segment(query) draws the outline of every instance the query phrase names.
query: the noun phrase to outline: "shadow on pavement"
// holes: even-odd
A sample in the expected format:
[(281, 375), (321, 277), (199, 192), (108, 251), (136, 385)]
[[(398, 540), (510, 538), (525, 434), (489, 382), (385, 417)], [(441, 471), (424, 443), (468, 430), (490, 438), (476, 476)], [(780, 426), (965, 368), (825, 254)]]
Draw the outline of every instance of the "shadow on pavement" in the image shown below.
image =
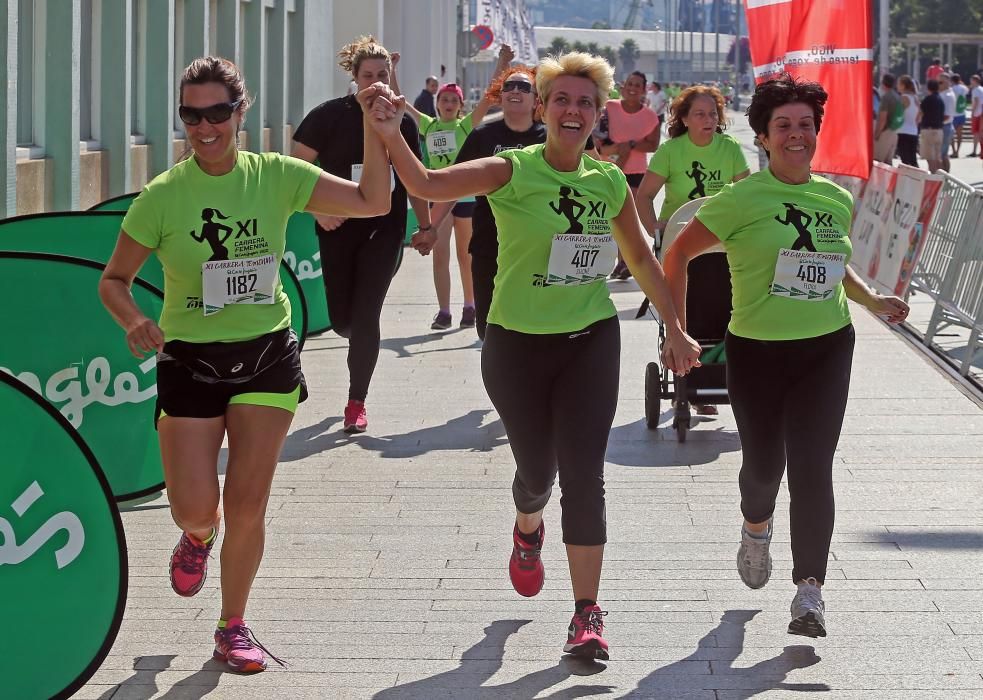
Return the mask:
[[(507, 443), (503, 424), (497, 418), (487, 425), (483, 425), (485, 417), (494, 411), (490, 409), (476, 409), (438, 426), (432, 426), (397, 435), (375, 436), (370, 434), (350, 435), (343, 432), (340, 425), (341, 417), (329, 417), (314, 425), (296, 430), (287, 437), (280, 458), (281, 462), (297, 461), (347, 444), (354, 444), (366, 451), (375, 452), (382, 458), (400, 458), (413, 457), (438, 451), (487, 452)], [(340, 423), (332, 432), (324, 432), (334, 423)]]
[[(720, 425), (714, 426), (715, 420), (693, 415), (692, 429), (688, 431), (685, 444), (677, 442), (675, 431), (668, 423), (656, 431), (648, 430), (643, 416), (631, 423), (613, 427), (609, 435), (606, 461), (612, 464), (633, 467), (670, 467), (708, 464), (717, 460), (722, 454), (741, 451), (740, 439), (736, 431)], [(671, 413), (663, 413), (663, 422), (671, 418)]]
[(160, 672), (168, 669), (176, 655), (135, 656), (133, 664), (134, 674), (130, 677), (99, 696), (99, 700), (109, 700), (113, 698), (124, 698), (128, 700), (148, 700), (158, 693), (158, 687), (156, 681), (156, 677)]
[[(621, 700), (661, 697), (678, 697), (710, 690), (726, 691), (727, 700), (743, 700), (774, 690), (806, 692), (829, 692), (830, 686), (820, 683), (785, 683), (786, 679), (791, 671), (816, 665), (821, 659), (812, 647), (803, 645), (786, 646), (778, 656), (757, 663), (749, 667), (735, 667), (734, 662), (743, 650), (746, 624), (758, 614), (760, 610), (730, 610), (724, 612), (718, 625), (700, 640), (694, 653), (683, 659), (659, 668), (640, 681), (637, 688), (624, 696)], [(711, 674), (693, 674), (693, 662), (706, 663), (706, 648), (727, 652), (726, 658), (711, 660)], [(715, 682), (715, 687), (711, 689), (706, 684)]]
[(475, 333), (474, 329), (455, 327), (447, 331), (435, 331), (425, 334), (400, 338), (385, 338), (381, 341), (380, 348), (391, 351), (396, 353), (397, 358), (409, 358), (432, 353), (474, 349), (481, 349), (482, 341), (475, 336), (472, 343), (466, 346), (455, 345), (448, 347), (440, 347), (429, 349), (410, 350), (411, 347), (418, 346), (452, 337), (459, 332), (466, 332)]
[(932, 550), (936, 549), (953, 550), (969, 550), (977, 552), (983, 549), (983, 531), (962, 529), (945, 530), (895, 531), (890, 532), (876, 531), (870, 532), (871, 536), (885, 543), (893, 543), (903, 550), (914, 550), (919, 549)]
[[(442, 698), (466, 698), (473, 700), (484, 698), (528, 698), (537, 697), (551, 687), (574, 675), (585, 676), (601, 672), (607, 667), (602, 664), (564, 656), (556, 666), (531, 673), (511, 682), (495, 685), (483, 685), (501, 668), (506, 640), (531, 620), (496, 620), (486, 627), (484, 639), (462, 653), (460, 668), (384, 690), (373, 696), (373, 700), (426, 700)], [(542, 697), (557, 700), (565, 700), (611, 693), (612, 686), (579, 685), (566, 688)], [(491, 663), (481, 663), (490, 659)]]

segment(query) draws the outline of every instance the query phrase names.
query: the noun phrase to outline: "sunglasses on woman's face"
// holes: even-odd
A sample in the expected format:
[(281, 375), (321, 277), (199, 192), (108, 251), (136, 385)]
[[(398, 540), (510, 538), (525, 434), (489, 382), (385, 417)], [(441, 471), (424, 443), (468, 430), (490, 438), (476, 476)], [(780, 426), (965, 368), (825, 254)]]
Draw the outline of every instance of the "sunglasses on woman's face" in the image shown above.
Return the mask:
[(503, 93), (515, 90), (528, 94), (532, 92), (532, 84), (527, 82), (518, 80), (508, 80), (503, 83), (502, 91)]
[(196, 108), (183, 105), (179, 106), (179, 118), (187, 125), (195, 126), (199, 124), (203, 118), (210, 124), (218, 124), (228, 121), (241, 103), (242, 99), (229, 103), (219, 103), (203, 108)]

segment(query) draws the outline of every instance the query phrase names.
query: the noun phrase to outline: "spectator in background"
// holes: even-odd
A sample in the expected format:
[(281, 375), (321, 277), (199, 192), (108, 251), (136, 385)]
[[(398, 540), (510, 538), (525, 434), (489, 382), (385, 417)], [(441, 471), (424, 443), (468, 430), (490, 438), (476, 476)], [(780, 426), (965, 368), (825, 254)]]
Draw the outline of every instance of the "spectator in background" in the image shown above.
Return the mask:
[(892, 163), (898, 140), (898, 134), (897, 130), (902, 125), (901, 118), (902, 113), (901, 98), (895, 90), (895, 76), (889, 73), (885, 73), (882, 78), (878, 111), (874, 131), (874, 159), (890, 165)]
[(952, 89), (951, 78), (948, 73), (943, 72), (938, 77), (940, 89), (939, 94), (943, 101), (944, 106), (943, 133), (943, 140), (940, 157), (941, 161), (941, 168), (948, 173), (950, 169), (949, 150), (953, 137), (953, 122), (956, 112), (956, 94)]
[(914, 167), (918, 167), (917, 155), (918, 151), (918, 120), (919, 102), (915, 85), (911, 76), (903, 75), (897, 81), (904, 110), (904, 120), (902, 126), (897, 132), (897, 153), (902, 163)]
[[(970, 94), (969, 99), (971, 107), (971, 120), (972, 148), (971, 157), (975, 157), (978, 151), (977, 147), (981, 140), (981, 129), (983, 129), (983, 95), (983, 88), (980, 75), (976, 74), (971, 77), (970, 82)], [(983, 150), (980, 150), (981, 157), (983, 157)]]
[(951, 148), (952, 152), (951, 157), (958, 159), (962, 141), (962, 133), (966, 119), (966, 110), (968, 106), (969, 90), (958, 73), (951, 73), (952, 89), (956, 97), (956, 107), (955, 116), (953, 120), (953, 126), (954, 136)]
[(937, 57), (933, 59), (933, 60), (931, 65), (926, 69), (926, 81), (936, 79), (944, 70), (941, 59)]
[(919, 145), (920, 154), (928, 163), (928, 171), (934, 173), (941, 167), (941, 153), (945, 108), (944, 102), (939, 94), (939, 82), (933, 78), (926, 82), (928, 93), (921, 102), (919, 114), (919, 124), (920, 128)]
[(654, 81), (651, 85), (651, 93), (649, 96), (649, 106), (652, 110), (657, 115), (660, 127), (655, 141), (656, 149), (661, 141), (661, 131), (665, 121), (665, 114), (668, 98), (666, 92), (662, 90), (661, 84)]
[(414, 101), (413, 105), (419, 112), (434, 118), (436, 117), (435, 98), (439, 85), (438, 79), (434, 76), (429, 76), (425, 82), (425, 87)]

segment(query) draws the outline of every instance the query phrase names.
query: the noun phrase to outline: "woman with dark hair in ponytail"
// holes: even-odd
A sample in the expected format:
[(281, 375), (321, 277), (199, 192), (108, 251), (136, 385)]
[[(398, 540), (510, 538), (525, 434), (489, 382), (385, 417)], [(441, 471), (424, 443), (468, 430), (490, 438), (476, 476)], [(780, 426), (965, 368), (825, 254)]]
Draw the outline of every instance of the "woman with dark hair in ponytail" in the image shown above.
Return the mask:
[[(221, 610), (215, 635), (214, 657), (238, 672), (251, 673), (266, 669), (264, 650), (243, 621), (250, 590), (264, 552), (266, 506), (279, 454), (298, 403), (307, 397), (296, 338), (290, 329), (291, 308), (278, 277), (288, 217), (297, 210), (340, 216), (374, 216), (389, 210), (389, 178), (386, 153), (380, 139), (367, 129), (364, 137), (365, 167), (359, 185), (327, 174), (311, 164), (275, 153), (256, 154), (238, 150), (237, 137), (250, 103), (239, 68), (225, 58), (205, 57), (194, 60), (185, 70), (180, 83), (179, 111), (193, 155), (152, 180), (135, 200), (124, 218), (116, 248), (98, 286), (103, 303), (126, 333), (126, 342), (135, 356), (156, 351), (158, 397), (155, 415), (171, 515), (182, 533), (170, 559), (170, 585), (179, 596), (195, 596), (204, 586), (209, 556), (224, 516), (225, 534), (221, 552)], [(134, 301), (130, 285), (144, 262), (154, 252), (159, 257), (165, 272), (164, 307), (159, 321), (147, 317)], [(224, 488), (220, 487), (217, 464), (226, 437), (229, 450)], [(232, 221), (245, 233), (230, 240), (231, 229), (213, 220), (215, 216)], [(379, 84), (365, 89), (366, 96), (380, 90)]]

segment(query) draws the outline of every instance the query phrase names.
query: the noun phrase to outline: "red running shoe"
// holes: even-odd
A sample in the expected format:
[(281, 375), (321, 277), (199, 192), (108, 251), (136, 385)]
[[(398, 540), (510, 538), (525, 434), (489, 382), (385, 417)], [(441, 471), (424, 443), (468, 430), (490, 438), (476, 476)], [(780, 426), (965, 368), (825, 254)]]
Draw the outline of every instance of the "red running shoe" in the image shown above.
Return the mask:
[(597, 604), (586, 608), (579, 613), (575, 613), (568, 628), (568, 639), (562, 650), (566, 653), (593, 659), (609, 660), (609, 647), (603, 636), (604, 623), (602, 618), (608, 613), (601, 610)]
[(540, 554), (545, 534), (545, 528), (542, 522), (538, 532), (540, 542), (536, 545), (532, 545), (524, 541), (520, 536), (517, 524), (513, 529), (513, 551), (509, 564), (509, 573), (511, 582), (516, 592), (525, 597), (533, 597), (541, 591), (545, 578), (545, 573)]
[(367, 428), (367, 418), (364, 401), (349, 400), (344, 410), (344, 432), (351, 434), (365, 432)]
[(218, 537), (218, 524), (214, 529), (214, 534), (209, 544), (204, 544), (187, 533), (183, 532), (178, 544), (173, 551), (170, 563), (170, 581), (172, 589), (179, 595), (185, 597), (191, 597), (195, 595), (201, 590), (207, 576), (207, 562), (210, 552)]
[(267, 668), (264, 652), (282, 666), (287, 665), (282, 660), (275, 656), (258, 641), (252, 632), (245, 624), (242, 618), (234, 617), (229, 620), (225, 628), (216, 630), (214, 636), (216, 646), (212, 656), (217, 660), (226, 663), (232, 671), (243, 673), (255, 673), (263, 671)]

